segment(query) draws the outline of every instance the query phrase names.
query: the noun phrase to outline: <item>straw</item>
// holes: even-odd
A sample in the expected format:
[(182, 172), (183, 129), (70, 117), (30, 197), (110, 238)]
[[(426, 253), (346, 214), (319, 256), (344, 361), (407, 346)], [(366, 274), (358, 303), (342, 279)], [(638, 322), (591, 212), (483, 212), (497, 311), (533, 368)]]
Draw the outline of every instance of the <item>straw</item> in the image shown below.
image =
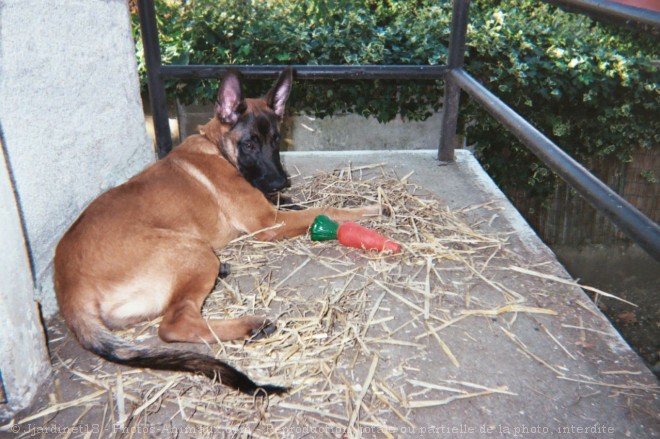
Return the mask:
[(626, 300), (615, 295), (590, 286), (582, 285), (572, 280), (558, 277), (553, 275), (541, 273), (536, 271), (514, 266), (511, 266), (507, 269), (532, 276), (534, 276), (563, 284), (581, 288), (609, 298), (617, 300), (635, 307), (639, 307), (634, 303)]
[[(478, 224), (486, 225), (498, 203), (490, 202), (454, 210), (412, 182), (414, 173), (401, 176), (379, 163), (362, 166), (350, 166), (327, 173), (297, 177), (291, 190), (294, 204), (302, 206), (355, 207), (378, 202), (392, 210), (392, 216), (366, 218), (360, 222), (402, 244), (404, 250), (398, 255), (386, 255), (345, 248), (334, 242), (312, 242), (307, 236), (276, 242), (256, 242), (257, 232), (237, 238), (217, 253), (221, 261), (230, 264), (232, 275), (222, 280), (206, 301), (202, 312), (206, 319), (224, 319), (253, 314), (266, 315), (277, 322), (277, 329), (269, 338), (183, 347), (217, 357), (242, 370), (257, 382), (290, 386), (290, 394), (265, 399), (244, 395), (197, 375), (121, 368), (97, 359), (97, 367), (60, 357), (60, 348), (74, 342), (68, 335), (53, 334), (51, 346), (56, 378), (75, 380), (87, 394), (65, 401), (59, 399), (18, 422), (26, 423), (68, 410), (78, 410), (72, 418), (81, 420), (95, 412), (89, 405), (103, 406), (102, 429), (112, 428), (113, 422), (126, 427), (148, 424), (155, 414), (167, 413), (168, 422), (177, 425), (219, 426), (238, 437), (274, 437), (295, 427), (327, 427), (352, 437), (360, 436), (363, 427), (379, 428), (385, 437), (396, 437), (389, 428), (416, 427), (412, 420), (416, 410), (439, 410), (449, 404), (466, 404), (465, 399), (518, 397), (501, 382), (493, 385), (471, 382), (459, 360), (466, 350), (482, 351), (482, 338), (469, 330), (472, 322), (490, 321), (500, 316), (512, 316), (504, 332), (530, 361), (538, 361), (562, 379), (570, 378), (536, 355), (516, 335), (516, 318), (540, 319), (550, 323), (559, 313), (545, 305), (537, 306), (506, 273), (514, 272), (572, 286), (577, 283), (525, 268), (528, 264), (509, 249), (510, 233), (485, 233)], [(158, 343), (157, 330), (160, 318), (121, 332), (120, 336), (135, 344)], [(415, 359), (427, 356), (448, 360), (437, 369), (453, 379), (430, 379)], [(620, 390), (657, 392), (653, 387), (632, 383), (612, 385)], [(545, 335), (573, 361), (571, 353), (542, 324)], [(578, 381), (601, 386), (608, 383), (575, 377)], [(472, 224), (468, 217), (483, 216)], [(579, 323), (582, 333), (590, 330)]]

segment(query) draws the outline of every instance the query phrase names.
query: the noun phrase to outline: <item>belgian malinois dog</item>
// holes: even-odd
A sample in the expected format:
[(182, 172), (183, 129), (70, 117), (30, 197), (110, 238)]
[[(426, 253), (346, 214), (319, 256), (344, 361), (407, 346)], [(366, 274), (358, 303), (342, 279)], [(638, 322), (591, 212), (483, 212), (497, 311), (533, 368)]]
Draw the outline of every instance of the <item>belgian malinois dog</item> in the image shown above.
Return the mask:
[(158, 331), (160, 338), (167, 342), (211, 343), (269, 334), (275, 330), (275, 325), (264, 316), (245, 316), (229, 320), (205, 320), (200, 313), (203, 302), (213, 288), (222, 266), (215, 252), (242, 234), (254, 234), (256, 239), (267, 241), (298, 236), (305, 233), (317, 215), (325, 214), (337, 221), (347, 221), (378, 214), (379, 206), (349, 209), (316, 208), (294, 211), (279, 211), (266, 197), (281, 190), (289, 183), (279, 157), (280, 125), (292, 84), (292, 70), (288, 68), (282, 72), (271, 90), (260, 99), (243, 99), (238, 72), (229, 72), (220, 85), (213, 119), (166, 156), (123, 184), (104, 193), (90, 204), (64, 235), (57, 246), (54, 261), (55, 288), (61, 314), (70, 330), (85, 348), (112, 362), (138, 367), (199, 373), (245, 393), (253, 394), (259, 390), (269, 394), (281, 394), (288, 389), (274, 385), (259, 385), (230, 365), (204, 354), (161, 347), (150, 348), (132, 345), (111, 331), (163, 315)]

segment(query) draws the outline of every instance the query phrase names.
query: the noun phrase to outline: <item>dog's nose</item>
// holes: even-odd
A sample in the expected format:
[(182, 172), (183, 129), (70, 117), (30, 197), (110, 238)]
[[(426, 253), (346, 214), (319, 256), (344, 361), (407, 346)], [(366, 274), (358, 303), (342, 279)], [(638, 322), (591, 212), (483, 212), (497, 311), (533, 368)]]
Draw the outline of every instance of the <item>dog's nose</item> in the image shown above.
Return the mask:
[(290, 183), (287, 177), (280, 177), (272, 179), (270, 182), (269, 186), (270, 192), (278, 192), (290, 186)]

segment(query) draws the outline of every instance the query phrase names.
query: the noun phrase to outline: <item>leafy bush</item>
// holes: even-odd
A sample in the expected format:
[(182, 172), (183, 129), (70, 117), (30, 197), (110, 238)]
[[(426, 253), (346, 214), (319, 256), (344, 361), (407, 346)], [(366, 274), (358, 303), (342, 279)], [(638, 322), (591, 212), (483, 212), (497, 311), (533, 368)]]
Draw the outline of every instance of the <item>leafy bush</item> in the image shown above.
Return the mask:
[[(471, 16), (472, 31), (468, 34), (469, 48), (468, 70), (490, 89), (575, 158), (588, 166), (597, 167), (600, 159), (612, 155), (625, 162), (631, 161), (633, 150), (638, 147), (650, 149), (660, 144), (660, 93), (657, 68), (652, 61), (658, 58), (658, 46), (649, 38), (616, 28), (602, 25), (578, 14), (569, 14), (541, 2), (521, 1), (502, 1), (495, 5), (478, 1)], [(466, 110), (478, 122), (468, 130), (469, 138), (476, 140), (483, 163), (497, 182), (507, 189), (523, 188), (533, 195), (544, 195), (552, 190), (555, 179), (546, 167), (531, 156), (528, 150), (481, 110)]]
[[(597, 23), (578, 14), (569, 14), (545, 4), (530, 0), (472, 1), (465, 68), (531, 122), (582, 162), (613, 155), (626, 162), (635, 147), (652, 148), (660, 143), (660, 96), (654, 59), (658, 59), (658, 46), (649, 38)], [(184, 3), (156, 0), (163, 63), (182, 64), (443, 64), (446, 60), (451, 18), (451, 3), (428, 0), (353, 1), (345, 0), (266, 1), (192, 0)], [(338, 112), (352, 112), (388, 121), (398, 113), (411, 120), (423, 119), (441, 107), (443, 81), (379, 81), (308, 81), (296, 84), (290, 106), (296, 111), (311, 112), (321, 117)], [(477, 143), (478, 157), (504, 190), (523, 190), (532, 195), (546, 195), (555, 183), (551, 173), (497, 123), (467, 99), (462, 99), (461, 118), (470, 143)], [(168, 93), (186, 102), (213, 100), (218, 81), (183, 81), (167, 84)], [(135, 26), (140, 71), (144, 79), (139, 29)], [(253, 81), (250, 87), (265, 90), (270, 82)]]
[[(196, 0), (182, 5), (178, 2), (156, 1), (163, 62), (175, 64), (440, 64), (446, 58), (448, 33), (451, 5), (418, 8), (412, 1), (391, 2), (384, 6), (373, 0), (361, 3), (345, 0), (314, 0), (297, 2), (284, 0), (258, 1)], [(399, 112), (403, 117), (414, 120), (425, 119), (441, 106), (442, 81), (418, 83), (407, 81), (315, 81), (296, 84), (290, 103), (293, 110), (310, 112), (322, 117), (339, 112), (349, 112), (375, 116), (382, 121), (392, 120)], [(210, 101), (217, 90), (217, 81), (188, 81), (167, 84), (168, 93), (188, 103)], [(143, 79), (142, 46), (135, 30), (140, 72)], [(265, 89), (271, 81), (253, 81), (249, 86)]]

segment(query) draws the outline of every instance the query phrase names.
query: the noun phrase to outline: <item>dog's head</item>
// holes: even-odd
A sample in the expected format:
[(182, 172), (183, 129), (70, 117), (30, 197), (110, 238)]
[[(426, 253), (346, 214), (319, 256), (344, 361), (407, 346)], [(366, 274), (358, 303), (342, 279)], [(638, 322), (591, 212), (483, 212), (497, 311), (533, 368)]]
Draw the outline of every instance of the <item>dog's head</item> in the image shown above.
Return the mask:
[(219, 145), (222, 153), (252, 185), (268, 195), (278, 192), (288, 186), (289, 182), (280, 160), (280, 126), (285, 110), (285, 105), (291, 90), (293, 73), (290, 67), (282, 72), (272, 88), (264, 97), (257, 99), (243, 98), (239, 73), (233, 71), (228, 73), (221, 84), (215, 106), (215, 116), (226, 128)]

